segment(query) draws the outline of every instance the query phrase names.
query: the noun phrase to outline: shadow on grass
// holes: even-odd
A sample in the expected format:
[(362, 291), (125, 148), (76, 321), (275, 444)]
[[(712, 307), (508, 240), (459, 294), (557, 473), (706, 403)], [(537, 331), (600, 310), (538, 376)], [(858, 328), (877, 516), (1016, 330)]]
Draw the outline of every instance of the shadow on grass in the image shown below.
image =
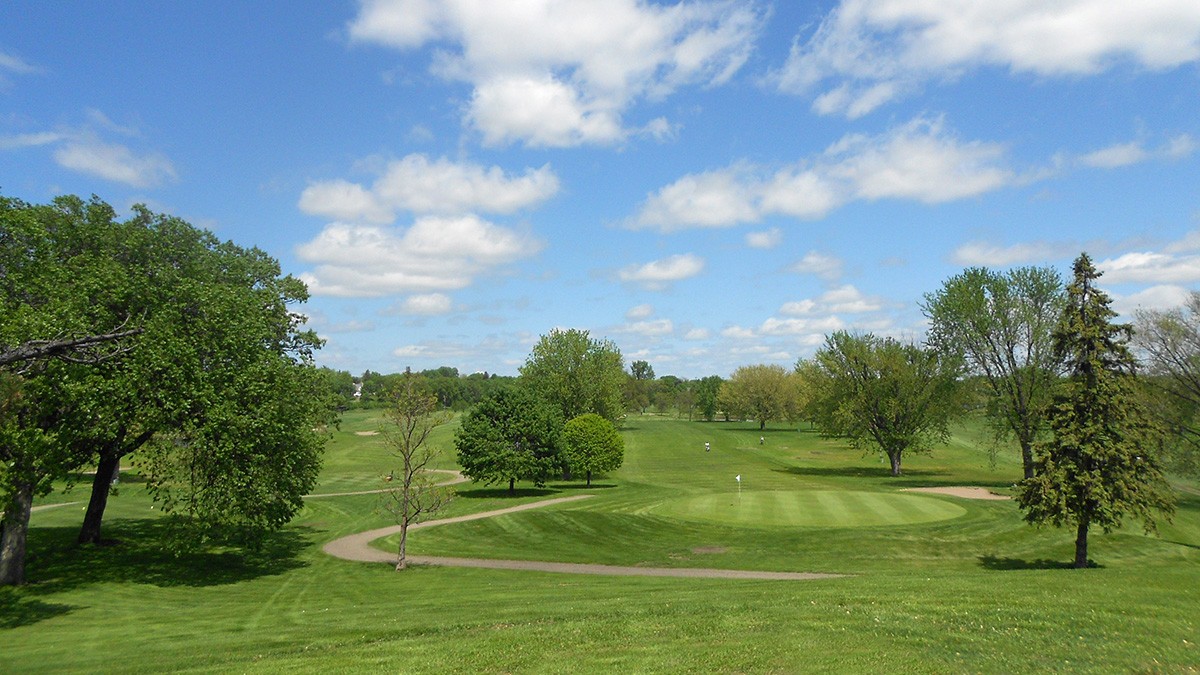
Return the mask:
[(826, 477), (885, 478), (892, 479), (906, 487), (914, 486), (914, 479), (920, 479), (919, 484), (923, 486), (949, 485), (952, 483), (930, 483), (928, 477), (947, 475), (942, 471), (916, 470), (904, 470), (901, 476), (893, 477), (889, 468), (885, 466), (876, 467), (854, 466), (824, 467), (801, 467), (794, 466), (773, 470), (777, 472), (803, 476)]
[(561, 491), (572, 490), (603, 490), (617, 488), (617, 484), (607, 484), (593, 481), (589, 487), (586, 482), (570, 483), (563, 483), (555, 484), (554, 488)]
[[(1031, 570), (1074, 569), (1073, 564), (1069, 562), (1045, 559), (1025, 560), (1015, 558), (984, 555), (979, 557), (980, 565), (986, 569), (998, 571)], [(1101, 569), (1105, 567), (1089, 560), (1089, 568)]]
[(72, 612), (77, 607), (70, 605), (44, 602), (27, 596), (18, 589), (7, 587), (0, 589), (0, 630), (35, 624), (41, 621)]
[(98, 583), (115, 582), (145, 583), (163, 587), (182, 586), (199, 587), (231, 584), (259, 577), (276, 575), (308, 565), (298, 558), (302, 551), (312, 547), (311, 528), (294, 526), (268, 535), (258, 550), (235, 547), (214, 547), (176, 552), (163, 545), (170, 538), (169, 525), (162, 519), (118, 520), (105, 526), (105, 534), (112, 538), (99, 546), (82, 546), (75, 544), (78, 527), (34, 528), (30, 530), (26, 568), (30, 591), (51, 593), (72, 590)]
[(560, 489), (550, 488), (518, 488), (511, 492), (505, 487), (496, 487), (492, 488), (477, 488), (457, 491), (455, 496), (467, 499), (501, 499), (510, 498), (515, 499), (525, 497), (539, 497), (557, 494)]

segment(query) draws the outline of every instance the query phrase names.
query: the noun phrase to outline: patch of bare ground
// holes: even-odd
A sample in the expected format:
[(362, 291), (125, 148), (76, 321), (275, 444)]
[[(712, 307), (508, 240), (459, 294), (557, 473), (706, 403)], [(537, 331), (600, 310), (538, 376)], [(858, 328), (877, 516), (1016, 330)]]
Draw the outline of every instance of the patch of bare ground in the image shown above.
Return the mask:
[(933, 487), (911, 488), (905, 489), (902, 491), (929, 493), (947, 495), (965, 499), (988, 500), (1009, 500), (1010, 497), (992, 492), (986, 488), (981, 487), (963, 486), (949, 486), (947, 487)]

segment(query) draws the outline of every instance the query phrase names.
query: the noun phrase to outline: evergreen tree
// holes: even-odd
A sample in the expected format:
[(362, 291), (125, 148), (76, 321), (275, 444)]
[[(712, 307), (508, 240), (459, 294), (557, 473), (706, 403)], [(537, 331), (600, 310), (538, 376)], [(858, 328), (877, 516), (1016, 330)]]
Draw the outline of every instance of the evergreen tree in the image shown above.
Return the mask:
[(1076, 526), (1075, 568), (1088, 566), (1088, 532), (1093, 524), (1108, 532), (1120, 527), (1129, 516), (1141, 519), (1148, 533), (1155, 530), (1157, 511), (1169, 516), (1173, 509), (1169, 488), (1160, 469), (1155, 452), (1161, 438), (1134, 392), (1135, 360), (1127, 346), (1131, 336), (1130, 325), (1113, 323), (1116, 313), (1111, 309), (1109, 296), (1094, 285), (1100, 275), (1085, 252), (1074, 262), (1074, 279), (1068, 287), (1068, 302), (1054, 335), (1054, 350), (1067, 366), (1068, 375), (1048, 414), (1053, 438), (1037, 446), (1036, 475), (1019, 483), (1018, 500), (1028, 523)]

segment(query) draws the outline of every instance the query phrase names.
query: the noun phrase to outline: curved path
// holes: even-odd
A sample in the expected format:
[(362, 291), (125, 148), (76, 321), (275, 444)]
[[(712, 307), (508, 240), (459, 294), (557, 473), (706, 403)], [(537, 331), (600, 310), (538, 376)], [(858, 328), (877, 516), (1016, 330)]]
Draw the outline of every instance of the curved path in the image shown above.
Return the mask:
[[(306, 499), (377, 494), (399, 490), (399, 485), (398, 487), (346, 492), (311, 494), (302, 496)], [(428, 473), (435, 473), (450, 474), (451, 480), (436, 484), (439, 486), (445, 486), (458, 484), (466, 482), (471, 479), (464, 476), (460, 471), (452, 470), (429, 469)]]
[[(696, 568), (661, 568), (533, 561), (424, 556), (407, 556), (408, 561), (413, 564), (580, 574), (623, 576), (785, 580), (810, 580), (840, 577), (845, 575), (832, 574)], [(322, 549), (329, 555), (348, 560), (367, 562), (385, 562), (395, 565), (397, 554), (370, 547), (371, 541), (398, 533), (401, 528), (396, 525), (345, 536), (327, 543)], [(539, 501), (512, 507), (410, 525), (409, 530), (486, 518), (590, 498), (594, 495), (577, 495)]]

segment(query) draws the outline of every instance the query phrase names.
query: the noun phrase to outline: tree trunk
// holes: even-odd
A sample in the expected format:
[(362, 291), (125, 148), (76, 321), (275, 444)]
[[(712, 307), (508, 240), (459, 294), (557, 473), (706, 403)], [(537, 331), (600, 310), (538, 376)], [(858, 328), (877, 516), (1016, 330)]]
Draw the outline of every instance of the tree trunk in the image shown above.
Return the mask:
[(1089, 521), (1085, 518), (1080, 520), (1077, 530), (1077, 535), (1075, 545), (1076, 550), (1075, 554), (1074, 567), (1080, 569), (1088, 567), (1088, 533)]
[(901, 475), (901, 452), (889, 452), (888, 456), (890, 460), (891, 468), (891, 476), (896, 477)]
[(0, 585), (19, 585), (25, 582), (25, 559), (27, 534), (32, 504), (33, 486), (27, 483), (17, 486), (10, 509), (6, 510), (3, 520), (3, 534), (0, 538)]
[(586, 486), (590, 489), (592, 473), (590, 469), (586, 473)]
[(763, 420), (760, 420), (760, 431), (766, 430), (765, 429), (766, 419)]
[(89, 502), (81, 530), (77, 540), (78, 544), (100, 544), (102, 521), (113, 479), (117, 476), (119, 469), (120, 456), (114, 452), (102, 452), (93, 483)]
[(1035, 474), (1034, 465), (1034, 459), (1032, 447), (1032, 443), (1022, 440), (1021, 445), (1022, 460), (1025, 479), (1033, 478)]
[(406, 553), (406, 548), (407, 530), (409, 524), (407, 518), (402, 520), (398, 550), (398, 558), (395, 570), (400, 571), (405, 570), (407, 566)]
[(515, 479), (510, 477), (508, 490), (510, 494), (515, 494)]

